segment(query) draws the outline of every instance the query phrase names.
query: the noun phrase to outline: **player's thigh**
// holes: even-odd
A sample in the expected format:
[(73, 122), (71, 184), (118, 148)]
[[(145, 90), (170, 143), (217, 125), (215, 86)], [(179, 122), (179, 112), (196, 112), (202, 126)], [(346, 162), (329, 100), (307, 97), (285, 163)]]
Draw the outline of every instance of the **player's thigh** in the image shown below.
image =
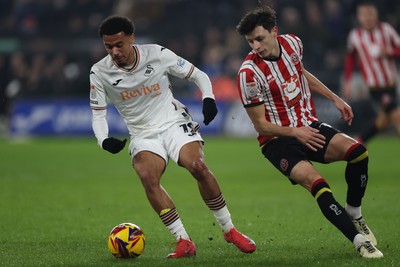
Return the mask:
[(342, 160), (344, 160), (346, 154), (352, 145), (356, 144), (357, 142), (356, 140), (349, 136), (343, 133), (339, 133), (334, 135), (329, 143), (325, 153), (325, 161), (328, 163), (337, 161)]
[(389, 127), (390, 125), (390, 117), (384, 110), (380, 110), (376, 118), (376, 125), (378, 129), (385, 129)]
[(186, 165), (186, 161), (193, 159), (197, 159), (203, 156), (202, 148), (202, 144), (203, 140), (201, 136), (197, 131), (198, 127), (196, 123), (192, 121), (188, 121), (172, 125), (162, 136), (167, 153), (170, 158), (181, 166)]
[(185, 143), (187, 144), (183, 145), (179, 153), (179, 157), (178, 164), (181, 166), (187, 168), (185, 169), (190, 169), (194, 163), (195, 162), (200, 162), (204, 163), (204, 157), (203, 146), (201, 142), (199, 141), (192, 141), (194, 142)]
[(166, 167), (166, 162), (161, 156), (150, 151), (142, 151), (133, 156), (132, 163), (133, 167), (144, 185), (151, 185), (158, 184), (163, 173)]
[(400, 107), (398, 107), (396, 108), (391, 111), (390, 118), (391, 120), (398, 130), (400, 130)]

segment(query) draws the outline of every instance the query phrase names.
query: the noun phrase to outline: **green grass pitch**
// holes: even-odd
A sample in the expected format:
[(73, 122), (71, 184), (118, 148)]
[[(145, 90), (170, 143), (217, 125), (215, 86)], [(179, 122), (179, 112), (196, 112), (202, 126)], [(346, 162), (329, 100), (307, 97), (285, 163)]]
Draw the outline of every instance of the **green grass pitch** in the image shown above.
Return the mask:
[[(378, 246), (386, 256), (382, 259), (370, 260), (359, 257), (351, 243), (323, 217), (311, 195), (299, 186), (293, 186), (265, 160), (260, 152), (255, 139), (237, 139), (205, 136), (206, 162), (218, 179), (236, 227), (241, 231), (254, 239), (258, 246), (257, 251), (250, 255), (242, 254), (233, 245), (225, 243), (220, 229), (211, 213), (202, 202), (194, 179), (184, 170), (171, 161), (161, 182), (173, 198), (186, 229), (197, 245), (197, 257), (188, 259), (168, 260), (164, 257), (174, 249), (174, 239), (164, 227), (148, 203), (138, 178), (131, 168), (127, 149), (116, 155), (111, 155), (98, 147), (94, 138), (44, 139), (35, 139), (27, 141), (0, 140), (0, 266), (248, 266), (321, 266), (325, 267), (334, 266), (400, 266), (399, 228), (400, 218), (400, 174), (399, 155), (400, 141), (395, 137), (380, 137), (369, 143), (370, 161), (369, 169), (370, 179), (363, 207), (363, 214), (378, 239)], [(140, 225), (146, 235), (146, 249), (139, 258), (132, 260), (115, 259), (107, 250), (107, 237), (110, 230), (120, 222), (131, 222)], [(338, 202), (344, 204), (345, 197), (344, 162), (316, 166), (330, 184)]]

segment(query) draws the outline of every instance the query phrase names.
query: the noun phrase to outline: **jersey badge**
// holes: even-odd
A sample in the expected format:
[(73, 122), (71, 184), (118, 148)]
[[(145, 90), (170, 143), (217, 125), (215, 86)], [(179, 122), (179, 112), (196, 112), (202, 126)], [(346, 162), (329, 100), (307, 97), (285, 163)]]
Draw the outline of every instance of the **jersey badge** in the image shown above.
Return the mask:
[(299, 57), (296, 53), (292, 53), (290, 57), (293, 64), (295, 64), (295, 65), (299, 63), (300, 59), (299, 61)]
[(248, 82), (250, 83), (246, 83), (246, 85), (245, 90), (247, 95), (250, 99), (254, 99), (257, 98), (258, 92), (257, 86), (256, 82)]
[(186, 61), (182, 58), (180, 56), (177, 61), (177, 65), (182, 68), (184, 67)]
[(151, 76), (155, 71), (153, 67), (150, 65), (150, 64), (145, 67), (147, 68), (144, 74), (144, 76)]
[(90, 89), (90, 98), (92, 99), (96, 99), (96, 89), (95, 85), (91, 84)]
[(281, 159), (280, 163), (280, 167), (283, 172), (285, 172), (287, 169), (289, 164), (287, 159)]

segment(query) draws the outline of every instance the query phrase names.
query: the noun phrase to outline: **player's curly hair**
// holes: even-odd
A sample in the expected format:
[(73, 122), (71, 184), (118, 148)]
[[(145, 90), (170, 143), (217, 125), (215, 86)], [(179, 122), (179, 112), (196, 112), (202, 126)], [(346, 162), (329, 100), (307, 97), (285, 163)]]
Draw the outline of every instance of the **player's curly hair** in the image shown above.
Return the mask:
[(268, 6), (261, 6), (245, 14), (245, 15), (236, 27), (237, 32), (241, 35), (245, 35), (253, 31), (256, 26), (262, 26), (269, 31), (272, 31), (273, 27), (277, 25), (276, 12), (275, 10)]
[(124, 32), (126, 35), (130, 35), (135, 32), (135, 26), (133, 22), (133, 21), (126, 17), (117, 15), (107, 17), (100, 25), (99, 28), (99, 33), (100, 37), (103, 37), (103, 35), (111, 35), (116, 34), (120, 32)]

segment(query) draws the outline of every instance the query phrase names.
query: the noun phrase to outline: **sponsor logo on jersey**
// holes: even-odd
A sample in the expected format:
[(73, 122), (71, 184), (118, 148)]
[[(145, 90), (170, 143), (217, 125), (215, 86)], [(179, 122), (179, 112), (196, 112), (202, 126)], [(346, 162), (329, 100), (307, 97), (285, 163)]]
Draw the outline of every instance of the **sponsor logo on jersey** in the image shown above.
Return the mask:
[(267, 78), (267, 82), (268, 84), (274, 81), (275, 81), (275, 77), (271, 74), (269, 74), (268, 76), (267, 74), (266, 80)]
[(120, 82), (121, 81), (124, 79), (117, 79), (119, 80), (115, 80), (117, 81), (112, 84), (113, 86), (117, 86)]
[(145, 67), (147, 68), (144, 74), (144, 76), (151, 76), (155, 71), (153, 67), (150, 65), (150, 64)]
[(288, 81), (282, 84), (282, 89), (284, 93), (284, 98), (289, 108), (292, 107), (298, 103), (298, 102), (301, 98), (301, 93), (299, 81), (296, 75), (291, 77), (290, 81)]
[[(160, 86), (158, 83), (153, 85), (147, 86), (143, 86), (139, 88), (135, 88), (131, 90), (123, 91), (125, 92), (120, 92), (120, 96), (123, 101), (131, 99), (148, 95), (158, 91), (162, 88)], [(151, 97), (158, 95), (160, 94), (158, 93), (157, 93)]]

